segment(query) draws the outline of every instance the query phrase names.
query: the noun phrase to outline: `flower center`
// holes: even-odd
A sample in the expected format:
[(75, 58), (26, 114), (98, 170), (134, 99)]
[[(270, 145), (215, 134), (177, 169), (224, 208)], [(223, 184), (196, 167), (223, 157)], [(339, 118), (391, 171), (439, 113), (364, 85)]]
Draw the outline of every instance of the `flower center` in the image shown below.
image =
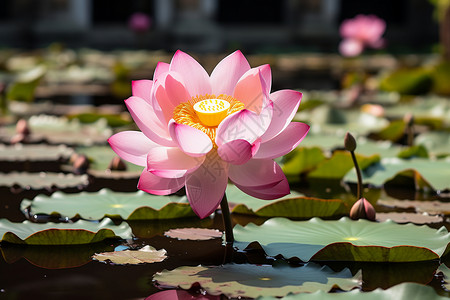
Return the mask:
[(227, 113), (230, 107), (230, 103), (224, 100), (218, 99), (209, 99), (207, 100), (203, 100), (196, 103), (193, 107), (197, 115), (202, 123), (207, 126), (218, 126), (223, 119), (227, 116)]
[(199, 129), (208, 135), (215, 146), (215, 139), (217, 127), (224, 118), (231, 114), (244, 109), (244, 104), (241, 102), (230, 96), (222, 94), (218, 96), (206, 94), (207, 95), (194, 97), (187, 102), (180, 103), (174, 110), (173, 119), (179, 124), (184, 124)]

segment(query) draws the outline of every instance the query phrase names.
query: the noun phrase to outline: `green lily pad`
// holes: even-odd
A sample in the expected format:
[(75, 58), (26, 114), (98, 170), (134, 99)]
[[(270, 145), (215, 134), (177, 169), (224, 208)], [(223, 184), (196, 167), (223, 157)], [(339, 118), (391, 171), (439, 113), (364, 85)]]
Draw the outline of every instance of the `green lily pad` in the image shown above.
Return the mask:
[(444, 276), (445, 283), (444, 286), (447, 290), (450, 290), (450, 268), (448, 268), (445, 264), (441, 264), (437, 271), (438, 272), (442, 272)]
[[(351, 155), (348, 151), (335, 151), (330, 159), (324, 161), (319, 164), (316, 169), (308, 174), (308, 178), (336, 179), (337, 180), (342, 179), (353, 167), (353, 163)], [(379, 161), (380, 159), (378, 155), (366, 156), (356, 154), (356, 158), (361, 169), (364, 169), (369, 166)]]
[[(450, 160), (433, 160), (418, 158), (404, 160), (396, 158), (383, 158), (381, 162), (373, 165), (362, 171), (362, 174), (364, 183), (369, 183), (376, 186), (380, 186), (399, 175), (405, 176), (414, 179), (416, 190), (426, 189), (443, 190), (450, 188), (450, 183), (448, 179), (450, 176)], [(344, 178), (345, 181), (353, 182), (357, 182), (356, 175), (349, 171)]]
[(428, 132), (419, 134), (415, 139), (414, 142), (417, 145), (423, 145), (433, 157), (442, 157), (450, 155), (450, 132), (440, 131), (437, 132)]
[(64, 145), (59, 145), (55, 146), (51, 145), (26, 145), (20, 144), (12, 145), (8, 146), (0, 144), (0, 161), (16, 162), (19, 161), (49, 161), (68, 160), (73, 153), (73, 149), (70, 148)]
[(32, 189), (34, 190), (52, 187), (55, 186), (61, 189), (69, 187), (85, 186), (89, 184), (87, 175), (80, 175), (57, 173), (43, 172), (39, 173), (13, 172), (11, 173), (0, 173), (0, 186), (19, 186), (25, 189)]
[(386, 290), (379, 289), (369, 292), (363, 292), (356, 290), (344, 293), (327, 293), (323, 291), (318, 291), (308, 294), (301, 294), (289, 295), (283, 298), (265, 297), (258, 298), (258, 300), (329, 300), (348, 300), (346, 299), (357, 300), (361, 299), (366, 300), (383, 300), (388, 299), (405, 300), (416, 299), (439, 300), (449, 299), (447, 297), (439, 296), (432, 287), (414, 283), (402, 283)]
[(384, 78), (382, 80), (380, 84), (380, 89), (386, 91), (392, 91), (397, 92), (404, 95), (414, 95), (425, 94), (431, 90), (433, 82), (430, 73), (430, 71), (424, 68), (405, 68), (394, 71)]
[(347, 268), (338, 273), (333, 271), (327, 267), (322, 267), (312, 263), (306, 265), (299, 267), (292, 267), (286, 264), (274, 266), (266, 265), (234, 264), (228, 264), (220, 266), (210, 267), (196, 266), (198, 267), (190, 267), (184, 266), (171, 271), (165, 270), (155, 275), (153, 279), (157, 281), (160, 285), (178, 287), (189, 290), (194, 283), (198, 283), (209, 295), (216, 295), (223, 294), (229, 297), (248, 297), (255, 298), (262, 295), (283, 296), (292, 293), (298, 293), (311, 292), (319, 290), (328, 291), (334, 286), (338, 286), (345, 291), (360, 286), (360, 272), (353, 277)]
[(299, 175), (312, 170), (316, 168), (319, 163), (326, 159), (326, 158), (321, 149), (317, 147), (308, 148), (302, 147), (298, 147), (288, 154), (283, 157), (282, 165), (282, 169), (285, 175), (292, 181), (294, 181), (290, 179), (298, 178)]
[(6, 219), (0, 219), (0, 236), (2, 236), (1, 242), (6, 242), (16, 244), (41, 245), (76, 245), (94, 243), (111, 238), (118, 238), (127, 239), (132, 238), (131, 229), (125, 222), (119, 226), (115, 225), (111, 220), (105, 218), (102, 222), (96, 223), (80, 220), (74, 223), (52, 223), (40, 224), (27, 221), (20, 223), (13, 223)]
[(120, 218), (128, 220), (163, 219), (190, 217), (195, 216), (185, 196), (163, 196), (151, 195), (142, 191), (131, 193), (124, 193), (114, 192), (107, 189), (103, 189), (98, 192), (83, 192), (74, 194), (69, 193), (55, 192), (51, 196), (41, 195), (36, 196), (33, 200), (23, 200), (21, 204), (21, 210), (29, 209), (31, 214), (57, 214), (65, 217), (72, 218), (78, 216), (85, 219), (98, 220), (105, 217)]
[(386, 199), (379, 199), (377, 204), (392, 207), (405, 209), (412, 208), (419, 212), (430, 214), (437, 214), (450, 215), (450, 202), (434, 201), (428, 201), (408, 200)]
[[(107, 170), (112, 159), (117, 156), (110, 146), (91, 146), (89, 147), (77, 147), (76, 150), (77, 153), (86, 155), (89, 159), (91, 163), (89, 168), (93, 170), (103, 171)], [(129, 173), (131, 172), (138, 175), (139, 177), (142, 172), (143, 167), (124, 161), (127, 167), (127, 172)]]
[(387, 213), (377, 213), (376, 216), (377, 221), (383, 222), (384, 221), (391, 220), (397, 223), (404, 223), (425, 224), (441, 223), (445, 220), (442, 217), (419, 213), (408, 213), (404, 212), (400, 213), (394, 212)]
[(342, 199), (325, 199), (306, 197), (292, 190), (291, 194), (276, 200), (268, 201), (255, 198), (244, 193), (233, 185), (229, 185), (227, 189), (227, 196), (232, 207), (232, 213), (240, 214), (253, 215), (264, 217), (284, 217), (308, 219), (315, 216), (318, 217), (328, 217), (346, 214), (349, 210)]
[(365, 220), (353, 221), (347, 218), (342, 218), (337, 221), (326, 221), (316, 218), (306, 221), (293, 221), (283, 218), (272, 218), (259, 227), (251, 223), (244, 227), (237, 225), (233, 228), (237, 247), (244, 248), (253, 241), (258, 241), (268, 255), (273, 256), (280, 254), (288, 258), (297, 257), (303, 261), (316, 260), (388, 262), (403, 262), (422, 261), (438, 259), (450, 251), (447, 246), (450, 242), (450, 233), (443, 227), (438, 231), (425, 226), (417, 226), (412, 224), (400, 225), (390, 221), (376, 223)]
[(397, 120), (393, 121), (384, 128), (377, 132), (373, 134), (377, 139), (393, 141), (397, 141), (404, 135), (406, 127), (406, 124), (404, 120)]

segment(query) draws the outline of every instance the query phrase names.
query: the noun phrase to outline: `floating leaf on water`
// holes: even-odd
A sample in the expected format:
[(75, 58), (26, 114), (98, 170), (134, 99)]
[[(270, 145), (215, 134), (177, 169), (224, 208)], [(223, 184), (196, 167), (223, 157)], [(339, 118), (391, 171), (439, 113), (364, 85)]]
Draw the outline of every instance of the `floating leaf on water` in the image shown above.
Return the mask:
[(344, 293), (327, 293), (323, 291), (319, 291), (309, 294), (303, 294), (289, 295), (282, 298), (266, 297), (258, 298), (258, 300), (348, 300), (346, 299), (357, 300), (361, 299), (366, 300), (381, 300), (390, 299), (403, 300), (416, 299), (439, 300), (444, 300), (449, 298), (438, 295), (432, 287), (414, 283), (402, 283), (386, 290), (379, 289), (369, 292), (363, 292), (356, 290)]
[(105, 218), (102, 222), (96, 223), (80, 220), (74, 223), (50, 223), (40, 224), (27, 221), (20, 223), (13, 223), (6, 219), (0, 219), (0, 236), (2, 236), (1, 242), (6, 242), (16, 244), (41, 245), (77, 245), (94, 243), (111, 238), (115, 238), (128, 239), (132, 237), (131, 229), (125, 222), (120, 225), (116, 225), (109, 219)]
[[(110, 146), (91, 146), (87, 147), (77, 147), (76, 150), (77, 153), (86, 155), (90, 159), (91, 163), (90, 169), (98, 171), (103, 171), (107, 170), (109, 165), (111, 161), (117, 154), (112, 150)], [(128, 170), (126, 173), (132, 173), (138, 176), (142, 173), (143, 167), (127, 162), (125, 162)]]
[(380, 199), (377, 204), (391, 207), (402, 208), (412, 208), (419, 212), (424, 212), (430, 214), (437, 214), (450, 215), (450, 203), (433, 200), (433, 201), (403, 200), (396, 200), (392, 199), (386, 200)]
[(445, 265), (446, 264), (441, 264), (436, 273), (441, 272), (443, 273), (444, 277), (444, 282), (445, 280), (444, 287), (448, 290), (450, 290), (450, 268)]
[(405, 212), (401, 213), (393, 212), (387, 213), (377, 213), (377, 221), (383, 222), (389, 220), (399, 223), (404, 223), (425, 224), (440, 223), (444, 221), (442, 217), (436, 216), (431, 216), (426, 214), (416, 213), (407, 213)]
[[(450, 181), (447, 179), (450, 178), (450, 160), (434, 160), (415, 158), (405, 160), (397, 158), (384, 158), (378, 163), (370, 166), (362, 171), (363, 182), (367, 184), (372, 184), (376, 186), (381, 186), (388, 181), (394, 179), (394, 177), (401, 175), (413, 179), (415, 183), (416, 190), (426, 189), (443, 190), (450, 188)], [(354, 172), (349, 172), (344, 176), (344, 181), (353, 182), (358, 182)]]
[(70, 148), (64, 145), (29, 145), (17, 144), (8, 146), (0, 144), (0, 161), (15, 161), (13, 162), (22, 161), (49, 161), (68, 160), (74, 151)]
[(157, 250), (153, 247), (147, 245), (142, 248), (138, 250), (126, 250), (122, 251), (106, 252), (95, 254), (92, 258), (95, 260), (106, 262), (109, 261), (115, 264), (134, 264), (151, 263), (160, 262), (167, 258), (166, 253), (168, 252), (165, 249)]
[(163, 234), (168, 237), (175, 238), (181, 240), (208, 240), (222, 237), (222, 232), (216, 229), (198, 228), (178, 228), (174, 229), (170, 229)]
[(439, 131), (437, 132), (427, 132), (419, 134), (414, 140), (414, 144), (425, 146), (429, 153), (430, 153), (435, 157), (442, 157), (450, 155), (450, 133), (443, 131)]
[(258, 199), (246, 194), (233, 185), (228, 185), (227, 190), (227, 195), (231, 207), (232, 213), (240, 214), (253, 215), (264, 217), (280, 217), (303, 218), (308, 219), (315, 216), (318, 217), (328, 217), (345, 214), (348, 212), (348, 208), (343, 200), (337, 199), (322, 199), (302, 196), (303, 195), (292, 190), (290, 195), (285, 196), (277, 200), (269, 201)]
[(417, 226), (412, 224), (400, 225), (390, 221), (376, 223), (365, 220), (352, 221), (348, 218), (342, 218), (336, 221), (326, 221), (316, 218), (306, 221), (293, 221), (283, 218), (272, 218), (260, 226), (251, 223), (244, 227), (238, 225), (234, 226), (235, 245), (242, 249), (254, 241), (258, 241), (269, 256), (275, 256), (280, 254), (287, 258), (296, 257), (303, 261), (316, 260), (386, 262), (405, 262), (422, 261), (438, 259), (450, 251), (448, 247), (450, 240), (450, 233), (443, 227), (439, 230), (432, 229), (426, 226)]
[(190, 267), (184, 266), (171, 271), (165, 270), (155, 275), (153, 279), (157, 281), (159, 285), (176, 287), (178, 286), (184, 289), (190, 289), (194, 283), (198, 283), (208, 294), (213, 295), (225, 294), (228, 297), (250, 297), (254, 298), (265, 295), (276, 296), (282, 296), (292, 293), (308, 293), (319, 290), (328, 291), (333, 287), (337, 286), (344, 290), (348, 290), (360, 286), (360, 272), (353, 277), (351, 273), (347, 268), (337, 273), (326, 267), (322, 267), (312, 263), (299, 267), (293, 267), (284, 264), (275, 266), (265, 265), (235, 264), (228, 264), (220, 266), (210, 267), (196, 266), (198, 267)]
[(191, 217), (195, 216), (187, 201), (185, 196), (163, 196), (151, 195), (142, 191), (131, 193), (126, 193), (114, 192), (107, 189), (103, 189), (98, 192), (83, 192), (74, 194), (58, 192), (53, 193), (51, 196), (41, 195), (36, 196), (33, 200), (23, 200), (21, 204), (21, 210), (29, 209), (31, 214), (58, 214), (65, 217), (72, 218), (79, 216), (85, 219), (98, 220), (106, 216), (131, 220), (158, 219), (165, 219)]
[(55, 186), (60, 189), (70, 187), (84, 186), (88, 185), (88, 175), (80, 175), (57, 173), (42, 172), (38, 173), (13, 172), (5, 174), (0, 172), (0, 186), (9, 186), (9, 187), (17, 185), (23, 188), (31, 189), (35, 190)]

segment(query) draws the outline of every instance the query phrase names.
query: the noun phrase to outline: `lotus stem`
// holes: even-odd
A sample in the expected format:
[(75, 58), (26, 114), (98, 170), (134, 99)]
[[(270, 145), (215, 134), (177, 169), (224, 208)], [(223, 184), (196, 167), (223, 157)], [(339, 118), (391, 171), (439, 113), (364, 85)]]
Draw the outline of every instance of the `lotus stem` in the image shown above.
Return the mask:
[(225, 233), (226, 243), (228, 245), (233, 245), (234, 241), (233, 229), (232, 225), (231, 216), (228, 204), (226, 193), (224, 193), (224, 195), (221, 201), (220, 205), (225, 229)]
[(413, 115), (408, 113), (408, 114), (405, 115), (404, 120), (406, 124), (407, 138), (407, 145), (410, 147), (412, 147), (414, 142), (414, 119)]

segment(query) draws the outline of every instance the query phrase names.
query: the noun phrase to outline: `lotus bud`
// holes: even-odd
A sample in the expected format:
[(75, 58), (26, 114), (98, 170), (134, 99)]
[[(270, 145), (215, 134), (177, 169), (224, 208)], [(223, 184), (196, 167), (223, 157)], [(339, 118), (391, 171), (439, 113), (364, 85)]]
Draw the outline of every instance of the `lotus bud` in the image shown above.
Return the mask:
[(75, 175), (76, 174), (85, 174), (90, 164), (89, 160), (86, 155), (78, 155), (73, 162), (73, 167)]
[(414, 116), (410, 113), (406, 113), (404, 117), (404, 121), (408, 127), (411, 127), (414, 123)]
[(348, 132), (347, 131), (344, 141), (344, 145), (346, 149), (347, 150), (351, 152), (355, 151), (357, 144), (355, 138)]
[(11, 138), (10, 142), (11, 144), (22, 143), (26, 143), (29, 139), (31, 132), (29, 128), (28, 123), (25, 119), (19, 119), (16, 125), (16, 134)]
[(126, 164), (124, 162), (119, 156), (115, 156), (111, 161), (108, 167), (109, 170), (121, 171), (125, 171), (127, 168)]
[(360, 198), (352, 207), (350, 213), (350, 218), (354, 220), (362, 219), (366, 219), (371, 221), (375, 221), (376, 215), (375, 209), (374, 208), (367, 199), (363, 198)]

